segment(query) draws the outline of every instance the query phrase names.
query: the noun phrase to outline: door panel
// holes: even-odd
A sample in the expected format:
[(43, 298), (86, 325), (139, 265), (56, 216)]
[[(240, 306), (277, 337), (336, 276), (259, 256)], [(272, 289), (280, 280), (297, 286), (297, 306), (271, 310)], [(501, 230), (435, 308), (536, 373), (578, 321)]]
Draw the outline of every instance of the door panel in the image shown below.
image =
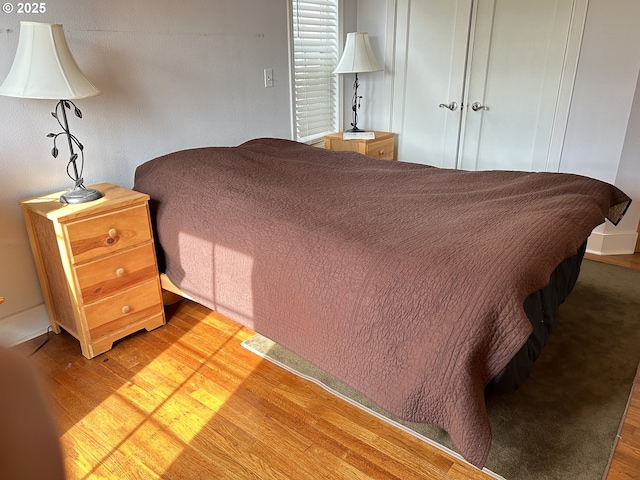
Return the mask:
[[(398, 6), (405, 9), (409, 19), (399, 33), (402, 38), (398, 43), (404, 50), (401, 64), (396, 65), (397, 79), (393, 97), (402, 101), (395, 104), (403, 107), (394, 111), (393, 129), (400, 133), (398, 140), (398, 159), (450, 168), (455, 168), (455, 156), (450, 155), (457, 150), (461, 117), (460, 105), (463, 93), (471, 4), (471, 0), (444, 0), (412, 1), (406, 0)], [(453, 111), (438, 105), (456, 102), (457, 106)]]
[[(572, 10), (573, 0), (479, 0), (471, 35), (473, 46), (470, 64), (464, 121), (460, 168), (469, 170), (506, 169), (532, 171), (545, 170), (561, 81)], [(473, 111), (470, 107), (476, 101), (489, 109)]]

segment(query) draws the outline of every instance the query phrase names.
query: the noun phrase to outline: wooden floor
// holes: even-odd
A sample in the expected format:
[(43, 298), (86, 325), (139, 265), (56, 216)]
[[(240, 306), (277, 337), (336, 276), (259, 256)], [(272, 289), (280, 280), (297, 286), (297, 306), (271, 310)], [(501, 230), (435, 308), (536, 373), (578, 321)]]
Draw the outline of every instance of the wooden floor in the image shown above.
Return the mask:
[[(239, 343), (254, 334), (192, 302), (185, 301), (168, 309), (169, 323), (163, 328), (130, 336), (116, 344), (112, 350), (90, 361), (81, 356), (78, 342), (65, 332), (52, 336), (47, 344), (30, 357), (43, 376), (59, 426), (69, 479), (107, 478), (226, 479), (365, 479), (486, 479), (490, 476), (340, 400), (313, 384), (283, 370), (245, 350)], [(640, 466), (640, 385), (637, 378), (633, 395), (607, 479), (612, 480), (639, 478)], [(640, 269), (640, 255), (629, 258), (627, 267)], [(25, 353), (36, 347), (40, 338), (19, 347)]]
[(640, 253), (621, 255), (605, 256), (586, 253), (585, 258), (610, 264), (620, 266), (637, 270), (640, 270)]
[(481, 479), (490, 478), (478, 470), (395, 428), (248, 351), (239, 344), (253, 333), (190, 301), (185, 301), (170, 310), (168, 325), (150, 332), (141, 332), (123, 339), (110, 351), (91, 360), (82, 357), (77, 341), (65, 332), (52, 336), (47, 344), (30, 357), (44, 377), (46, 389), (51, 394), (53, 413), (59, 424), (68, 478), (205, 479)]

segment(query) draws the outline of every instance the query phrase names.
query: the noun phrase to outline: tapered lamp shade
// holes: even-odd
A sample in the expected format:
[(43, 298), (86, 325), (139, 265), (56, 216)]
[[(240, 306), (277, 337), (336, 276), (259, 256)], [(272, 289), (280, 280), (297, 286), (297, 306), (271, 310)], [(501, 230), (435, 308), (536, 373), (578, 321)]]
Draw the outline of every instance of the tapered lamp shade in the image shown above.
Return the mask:
[(15, 97), (41, 99), (66, 99), (71, 100), (100, 95), (101, 91), (92, 84), (81, 72), (69, 49), (63, 32), (62, 25), (21, 21), (20, 26), (20, 34), (16, 54), (11, 68), (0, 89), (0, 95)]
[(341, 58), (333, 73), (342, 74), (347, 74), (354, 73), (355, 77), (352, 100), (352, 110), (353, 120), (351, 124), (352, 128), (349, 132), (364, 132), (357, 126), (358, 118), (358, 111), (360, 107), (360, 100), (362, 96), (358, 95), (358, 73), (381, 71), (383, 69), (377, 60), (371, 48), (368, 33), (364, 32), (353, 32), (347, 34), (347, 37), (344, 50)]
[(379, 71), (383, 70), (376, 58), (371, 47), (368, 33), (364, 32), (347, 33), (347, 38), (342, 56), (338, 64), (333, 73), (358, 73)]
[[(68, 175), (74, 182), (73, 188), (61, 195), (60, 201), (64, 203), (82, 203), (96, 200), (102, 197), (102, 193), (94, 189), (85, 188), (82, 176), (84, 165), (84, 147), (74, 135), (70, 133), (66, 110), (71, 110), (78, 118), (82, 118), (82, 112), (72, 101), (102, 94), (81, 72), (68, 47), (63, 31), (62, 25), (22, 21), (20, 28), (20, 34), (15, 57), (11, 68), (0, 89), (0, 95), (33, 99), (54, 99), (59, 101), (52, 115), (63, 130), (58, 133), (48, 133), (48, 137), (53, 139), (53, 148), (50, 152), (54, 158), (58, 157), (59, 151), (57, 143), (59, 138), (66, 139), (69, 147), (69, 158), (66, 169)], [(79, 156), (74, 150), (74, 146), (80, 151)]]

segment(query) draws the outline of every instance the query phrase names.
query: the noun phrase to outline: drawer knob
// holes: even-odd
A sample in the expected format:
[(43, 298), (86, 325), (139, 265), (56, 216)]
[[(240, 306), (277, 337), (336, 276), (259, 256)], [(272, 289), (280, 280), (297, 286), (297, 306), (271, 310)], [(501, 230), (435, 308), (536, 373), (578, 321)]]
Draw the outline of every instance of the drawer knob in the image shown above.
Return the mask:
[(128, 314), (131, 310), (130, 306), (126, 305), (122, 307), (122, 313), (124, 314)]
[(382, 156), (384, 156), (385, 152), (383, 148), (382, 150), (379, 151), (379, 155)]
[(110, 238), (114, 238), (118, 235), (118, 231), (114, 228), (113, 228), (108, 231), (108, 234)]
[(116, 274), (119, 278), (120, 277), (124, 276), (125, 273), (125, 269), (121, 267), (116, 270)]

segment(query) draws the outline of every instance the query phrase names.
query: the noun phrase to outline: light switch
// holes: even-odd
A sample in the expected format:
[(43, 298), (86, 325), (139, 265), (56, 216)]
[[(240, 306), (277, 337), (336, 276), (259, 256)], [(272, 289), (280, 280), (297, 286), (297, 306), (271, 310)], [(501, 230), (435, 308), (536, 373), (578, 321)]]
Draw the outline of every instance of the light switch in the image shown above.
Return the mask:
[(272, 87), (274, 86), (273, 81), (273, 71), (271, 68), (267, 68), (265, 69), (264, 70), (264, 84), (265, 88)]

